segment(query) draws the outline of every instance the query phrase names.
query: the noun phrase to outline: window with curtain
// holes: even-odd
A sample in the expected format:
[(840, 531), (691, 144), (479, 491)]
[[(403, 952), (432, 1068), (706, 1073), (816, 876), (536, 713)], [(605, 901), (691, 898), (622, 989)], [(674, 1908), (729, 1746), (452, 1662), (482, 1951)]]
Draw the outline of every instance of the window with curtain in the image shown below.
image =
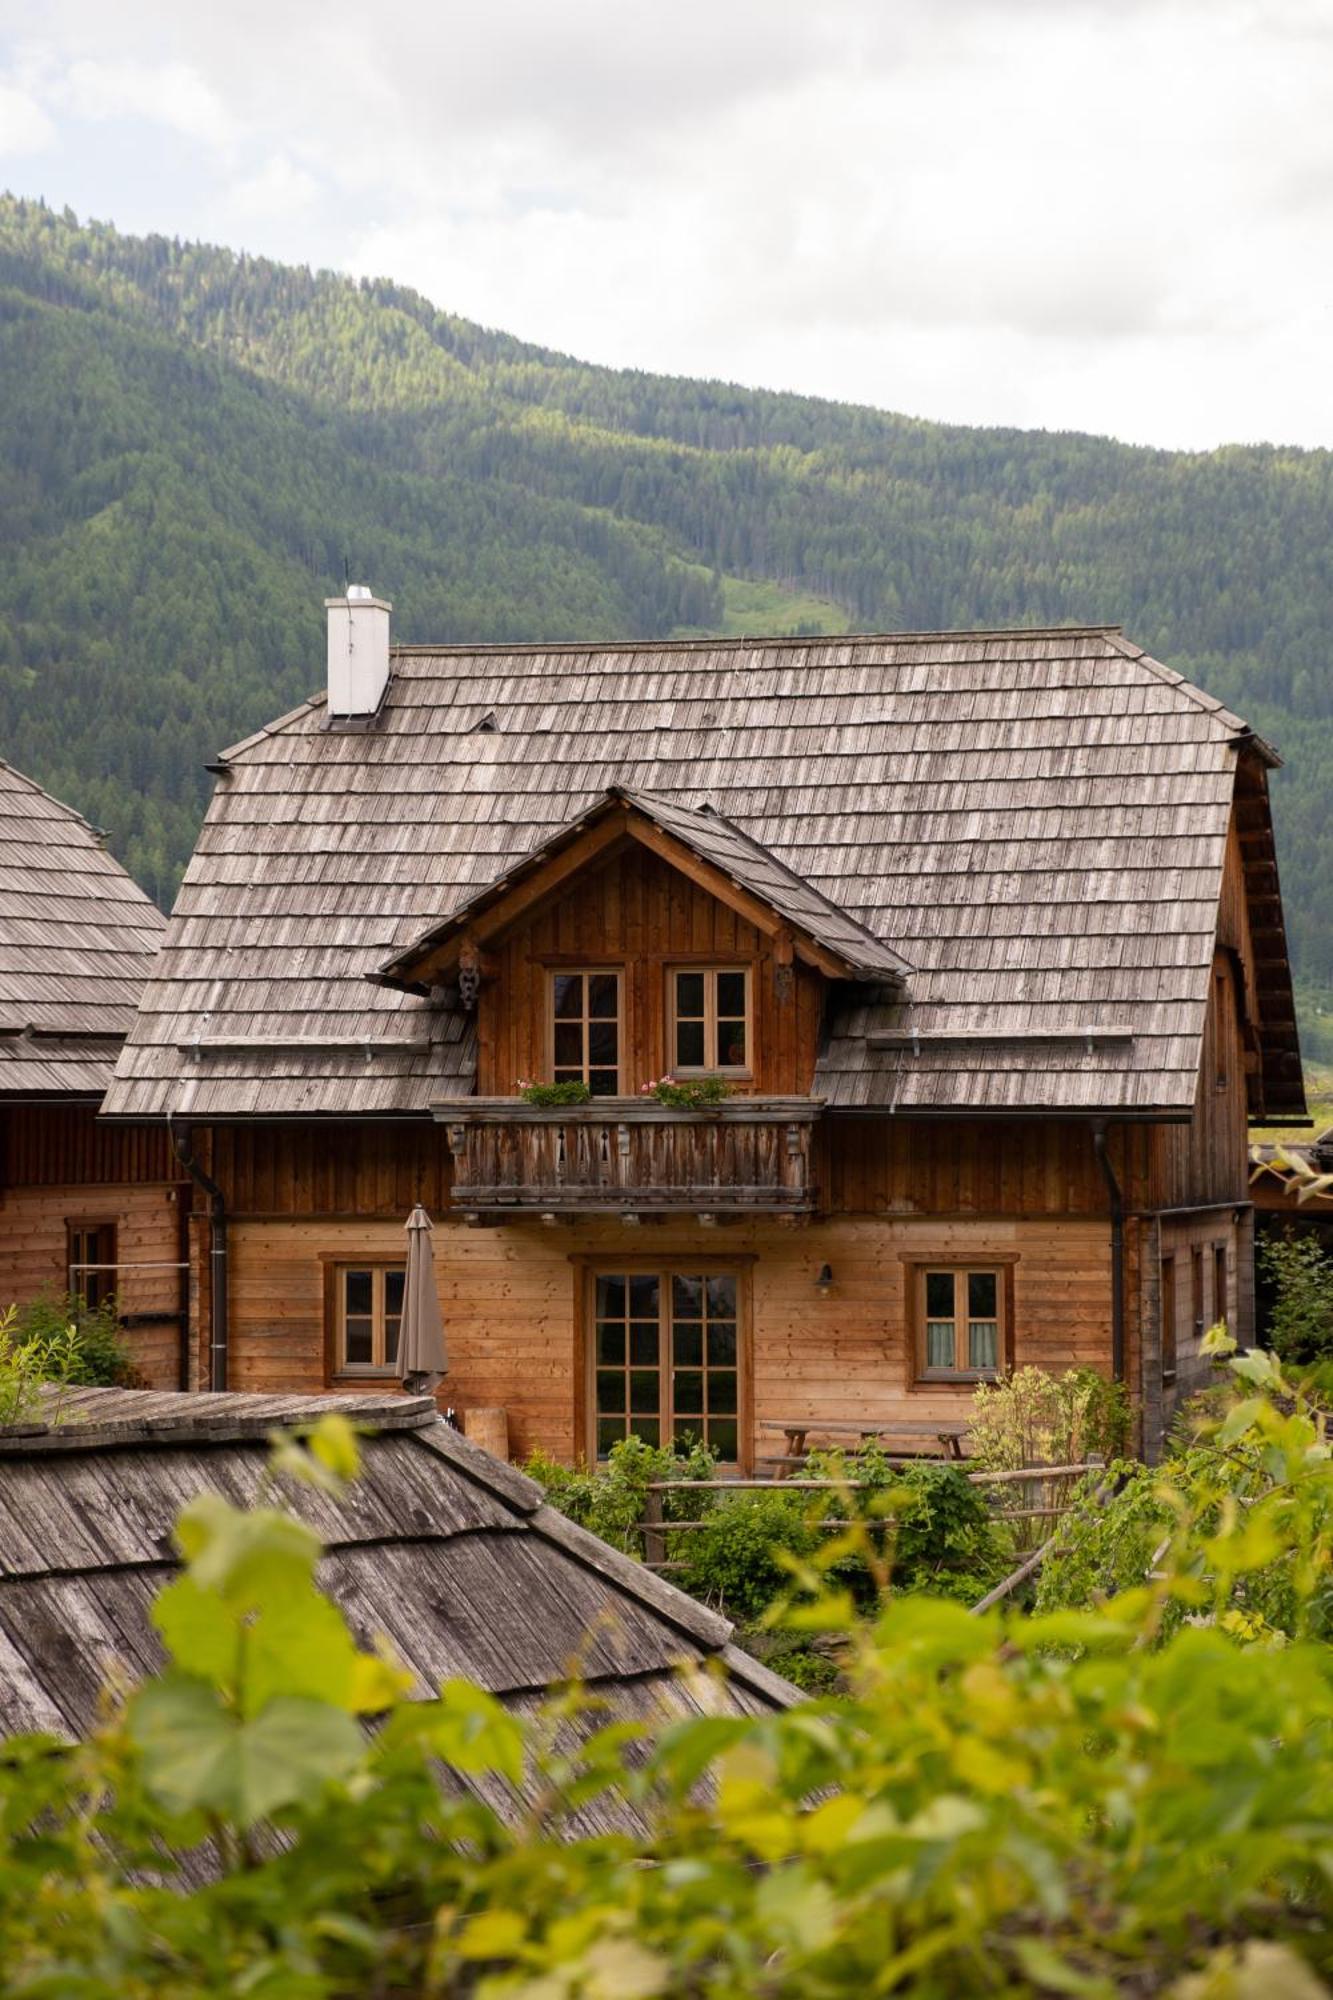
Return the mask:
[(1005, 1349), (1003, 1274), (998, 1269), (929, 1267), (919, 1272), (919, 1372), (924, 1377), (941, 1379), (994, 1375), (1002, 1368)]

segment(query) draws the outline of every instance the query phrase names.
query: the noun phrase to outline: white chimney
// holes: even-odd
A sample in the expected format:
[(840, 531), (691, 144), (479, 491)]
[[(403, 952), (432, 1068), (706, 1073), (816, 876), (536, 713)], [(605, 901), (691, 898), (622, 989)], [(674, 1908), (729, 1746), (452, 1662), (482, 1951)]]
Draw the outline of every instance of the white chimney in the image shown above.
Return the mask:
[(345, 596), (325, 600), (328, 626), (328, 710), (330, 717), (370, 716), (378, 710), (388, 685), (391, 603), (375, 598), (367, 586), (349, 584)]

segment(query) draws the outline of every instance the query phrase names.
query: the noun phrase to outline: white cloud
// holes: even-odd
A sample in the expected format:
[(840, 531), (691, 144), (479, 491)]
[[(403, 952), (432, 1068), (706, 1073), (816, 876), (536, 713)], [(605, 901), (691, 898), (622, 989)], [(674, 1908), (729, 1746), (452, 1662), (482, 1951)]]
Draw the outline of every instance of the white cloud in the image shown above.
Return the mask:
[(308, 213), (318, 197), (319, 184), (315, 176), (284, 152), (278, 152), (266, 159), (258, 169), (229, 187), (221, 205), (221, 218), (244, 225), (254, 221), (279, 218), (287, 223)]
[(211, 148), (225, 148), (236, 137), (236, 123), (220, 97), (191, 64), (180, 61), (146, 61), (132, 57), (102, 57), (74, 61), (65, 69), (54, 94), (61, 107), (78, 120), (136, 119), (170, 128)]
[(0, 158), (9, 158), (43, 152), (56, 143), (56, 128), (39, 103), (23, 89), (0, 83)]
[(12, 75), (67, 135), (111, 117), (170, 127), (191, 149), (205, 183), (188, 217), (127, 214), (109, 183), (96, 206), (128, 226), (190, 227), (280, 255), (398, 277), (455, 311), (596, 360), (763, 382), (960, 420), (1086, 428), (1179, 445), (1261, 436), (1333, 444), (1326, 355), (1333, 326), (1333, 132), (1324, 105), (1333, 64), (1333, 10), (1326, 0), (892, 0), (676, 0), (672, 8), (610, 0), (405, 0), (373, 17), (347, 0), (179, 8), (176, 0), (47, 0), (40, 45), (29, 39), (17, 0), (0, 0), (16, 41)]

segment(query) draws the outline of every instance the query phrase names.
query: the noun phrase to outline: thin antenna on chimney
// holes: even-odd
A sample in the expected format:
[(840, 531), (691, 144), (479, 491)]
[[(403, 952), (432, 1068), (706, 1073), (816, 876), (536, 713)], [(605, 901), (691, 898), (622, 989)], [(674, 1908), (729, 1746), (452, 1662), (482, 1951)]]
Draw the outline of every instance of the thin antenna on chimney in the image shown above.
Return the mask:
[(346, 553), (343, 560), (344, 574), (344, 595), (349, 594), (350, 588), (350, 559)]

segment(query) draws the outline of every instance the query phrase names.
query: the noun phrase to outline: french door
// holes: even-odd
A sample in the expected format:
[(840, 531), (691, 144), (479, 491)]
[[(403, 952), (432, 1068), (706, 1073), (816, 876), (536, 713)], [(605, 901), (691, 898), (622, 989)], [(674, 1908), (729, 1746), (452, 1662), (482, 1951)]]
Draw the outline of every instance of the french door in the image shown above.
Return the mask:
[(602, 1459), (620, 1439), (634, 1434), (653, 1446), (704, 1442), (726, 1463), (738, 1463), (742, 1456), (743, 1349), (739, 1273), (682, 1264), (660, 1270), (598, 1269), (590, 1274), (589, 1408), (591, 1449)]

